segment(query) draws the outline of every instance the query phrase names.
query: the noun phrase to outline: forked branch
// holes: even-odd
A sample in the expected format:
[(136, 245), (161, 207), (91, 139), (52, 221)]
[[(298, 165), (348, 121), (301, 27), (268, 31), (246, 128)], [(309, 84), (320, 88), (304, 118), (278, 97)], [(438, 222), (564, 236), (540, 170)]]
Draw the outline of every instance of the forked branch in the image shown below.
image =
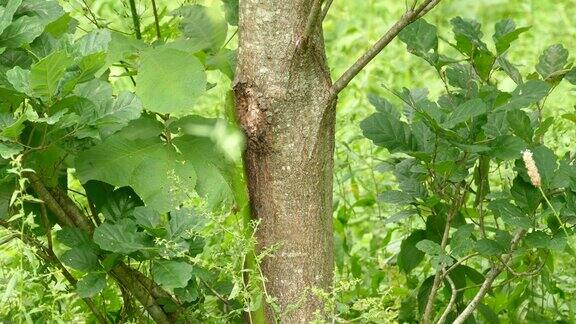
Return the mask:
[(363, 68), (379, 54), (404, 28), (433, 9), (441, 0), (426, 0), (417, 7), (408, 9), (396, 23), (369, 49), (332, 85), (331, 93), (333, 98), (337, 96)]

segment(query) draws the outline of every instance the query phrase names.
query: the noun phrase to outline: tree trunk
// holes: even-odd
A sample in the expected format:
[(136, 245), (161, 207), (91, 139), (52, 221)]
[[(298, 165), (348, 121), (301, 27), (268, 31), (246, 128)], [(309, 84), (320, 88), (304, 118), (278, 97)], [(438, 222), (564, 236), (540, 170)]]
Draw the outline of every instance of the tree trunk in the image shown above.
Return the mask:
[(332, 187), (335, 111), (329, 94), (331, 81), (325, 58), (324, 43), (321, 29), (316, 27), (305, 47), (300, 45), (313, 0), (288, 1), (284, 0), (241, 0), (240, 7), (238, 67), (234, 86), (238, 119), (247, 136), (247, 146), (245, 154), (245, 166), (253, 216), (260, 221), (257, 232), (258, 250), (273, 248), (273, 255), (265, 258), (262, 264), (267, 293), (275, 298), (280, 310), (275, 312), (268, 306), (266, 310), (267, 322), (274, 322), (274, 316), (280, 316), (283, 323), (304, 323), (313, 319), (316, 311), (323, 309), (322, 302), (310, 294), (310, 288), (330, 289), (333, 271), (332, 213)]

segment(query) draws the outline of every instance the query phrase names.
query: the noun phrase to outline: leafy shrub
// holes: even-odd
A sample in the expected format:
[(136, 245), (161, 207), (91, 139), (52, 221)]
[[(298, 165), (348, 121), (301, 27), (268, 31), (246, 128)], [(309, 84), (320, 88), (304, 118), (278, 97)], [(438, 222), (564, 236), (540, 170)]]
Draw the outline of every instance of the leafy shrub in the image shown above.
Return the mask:
[[(555, 303), (554, 295), (561, 293), (554, 282), (554, 258), (562, 251), (573, 253), (568, 240), (576, 214), (576, 169), (573, 151), (559, 157), (543, 140), (544, 136), (556, 123), (555, 117), (543, 117), (547, 96), (564, 80), (576, 85), (576, 70), (568, 61), (568, 51), (560, 44), (545, 48), (534, 71), (525, 78), (505, 55), (514, 42), (528, 27), (517, 28), (511, 19), (496, 23), (492, 49), (484, 41), (480, 23), (457, 17), (451, 20), (454, 40), (448, 43), (453, 53), (439, 53), (437, 28), (422, 19), (407, 27), (399, 36), (409, 52), (423, 59), (431, 65), (445, 86), (445, 92), (435, 101), (428, 98), (426, 89), (389, 90), (404, 103), (400, 110), (384, 98), (371, 95), (370, 100), (377, 112), (360, 123), (364, 136), (393, 153), (387, 162), (395, 175), (400, 190), (383, 192), (380, 197), (382, 201), (401, 206), (406, 210), (394, 222), (409, 217), (420, 218), (422, 226), (403, 239), (396, 263), (403, 272), (419, 277), (419, 287), (415, 294), (418, 304), (403, 304), (400, 321), (409, 322), (421, 317), (425, 323), (433, 320), (461, 323), (474, 310), (488, 322), (497, 322), (499, 317), (507, 317), (512, 321), (568, 319), (569, 314), (559, 313), (543, 314), (534, 306)], [(504, 91), (501, 84), (506, 77), (515, 83), (514, 91)], [(564, 118), (573, 119), (572, 113)]]

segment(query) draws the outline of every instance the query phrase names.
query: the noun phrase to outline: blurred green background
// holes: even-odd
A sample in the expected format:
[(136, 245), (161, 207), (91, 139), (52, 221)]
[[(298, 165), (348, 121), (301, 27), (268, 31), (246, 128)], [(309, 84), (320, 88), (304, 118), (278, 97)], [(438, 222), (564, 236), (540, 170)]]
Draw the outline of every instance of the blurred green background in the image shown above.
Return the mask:
[[(432, 97), (436, 97), (443, 85), (432, 68), (422, 60), (409, 54), (402, 43), (395, 39), (341, 94), (338, 102), (334, 180), (335, 214), (335, 248), (337, 256), (337, 267), (335, 291), (325, 296), (343, 317), (355, 318), (356, 322), (394, 322), (401, 302), (408, 299), (411, 292), (411, 279), (400, 273), (394, 264), (394, 256), (403, 237), (417, 222), (409, 219), (397, 224), (386, 220), (396, 212), (393, 206), (379, 203), (378, 194), (395, 186), (393, 176), (384, 169), (382, 162), (389, 154), (384, 150), (378, 149), (361, 136), (359, 122), (374, 111), (368, 103), (367, 93), (376, 93), (394, 102), (399, 103), (383, 86), (390, 88), (428, 88)], [(450, 19), (457, 16), (475, 19), (482, 24), (485, 38), (491, 38), (495, 22), (512, 17), (518, 26), (532, 26), (530, 31), (522, 35), (508, 55), (524, 75), (533, 70), (541, 52), (549, 45), (560, 43), (576, 54), (576, 0), (547, 1), (543, 0), (444, 0), (425, 19), (438, 26), (440, 35), (451, 38)], [(29, 322), (30, 314), (43, 312), (47, 321), (65, 323), (83, 323), (85, 316), (84, 310), (72, 294), (65, 291), (60, 280), (46, 285), (42, 276), (34, 272), (23, 272), (22, 261), (36, 262), (32, 253), (14, 240), (7, 244), (0, 245), (0, 322)], [(351, 64), (398, 19), (411, 1), (381, 0), (335, 0), (324, 24), (327, 55), (333, 77), (337, 78)], [(113, 29), (130, 32), (132, 23), (126, 1), (110, 0), (61, 0), (62, 5), (80, 22), (80, 32), (94, 28), (86, 18), (85, 3), (89, 4), (96, 15), (105, 19)], [(210, 81), (217, 84), (194, 109), (194, 113), (206, 116), (224, 116), (225, 101), (231, 82), (216, 72), (209, 76)], [(558, 258), (556, 269), (560, 286), (566, 297), (557, 305), (561, 311), (572, 313), (575, 309), (576, 271), (570, 258)], [(566, 82), (548, 100), (545, 115), (560, 115), (574, 109), (576, 98)], [(574, 146), (574, 126), (567, 121), (559, 120), (545, 141), (553, 147), (563, 149)], [(220, 5), (220, 0), (190, 1), (157, 0), (164, 25), (169, 26), (172, 18), (167, 13), (185, 3), (199, 3), (209, 5)], [(147, 0), (138, 0), (138, 7), (143, 19), (144, 35), (153, 38), (152, 9)], [(117, 90), (131, 88), (126, 77), (115, 79)], [(15, 319), (3, 318), (14, 307), (20, 307), (21, 317)], [(120, 300), (108, 300), (108, 307), (118, 307)], [(450, 52), (449, 46), (441, 41), (440, 49)], [(237, 40), (233, 36), (228, 48), (234, 48)], [(511, 81), (503, 80), (503, 86), (513, 88)]]

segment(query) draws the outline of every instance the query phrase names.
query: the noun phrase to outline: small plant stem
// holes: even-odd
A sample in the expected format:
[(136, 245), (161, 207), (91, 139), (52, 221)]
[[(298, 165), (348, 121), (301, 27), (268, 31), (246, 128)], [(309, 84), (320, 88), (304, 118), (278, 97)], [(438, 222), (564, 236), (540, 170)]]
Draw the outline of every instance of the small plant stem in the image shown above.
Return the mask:
[(155, 24), (157, 39), (160, 40), (162, 39), (160, 26), (158, 13), (157, 9), (156, 2), (155, 0), (151, 0), (154, 18), (155, 20)]
[(547, 204), (550, 207), (559, 223), (559, 225), (563, 230), (566, 236), (566, 241), (569, 247), (570, 247), (570, 245), (568, 241), (569, 236), (567, 231), (566, 228), (562, 222), (558, 213), (553, 206), (542, 189), (540, 185), (538, 188), (539, 189)]
[(135, 31), (135, 35), (138, 40), (142, 39), (142, 37), (140, 27), (140, 19), (137, 12), (135, 0), (129, 0), (130, 7), (132, 16), (134, 29)]

